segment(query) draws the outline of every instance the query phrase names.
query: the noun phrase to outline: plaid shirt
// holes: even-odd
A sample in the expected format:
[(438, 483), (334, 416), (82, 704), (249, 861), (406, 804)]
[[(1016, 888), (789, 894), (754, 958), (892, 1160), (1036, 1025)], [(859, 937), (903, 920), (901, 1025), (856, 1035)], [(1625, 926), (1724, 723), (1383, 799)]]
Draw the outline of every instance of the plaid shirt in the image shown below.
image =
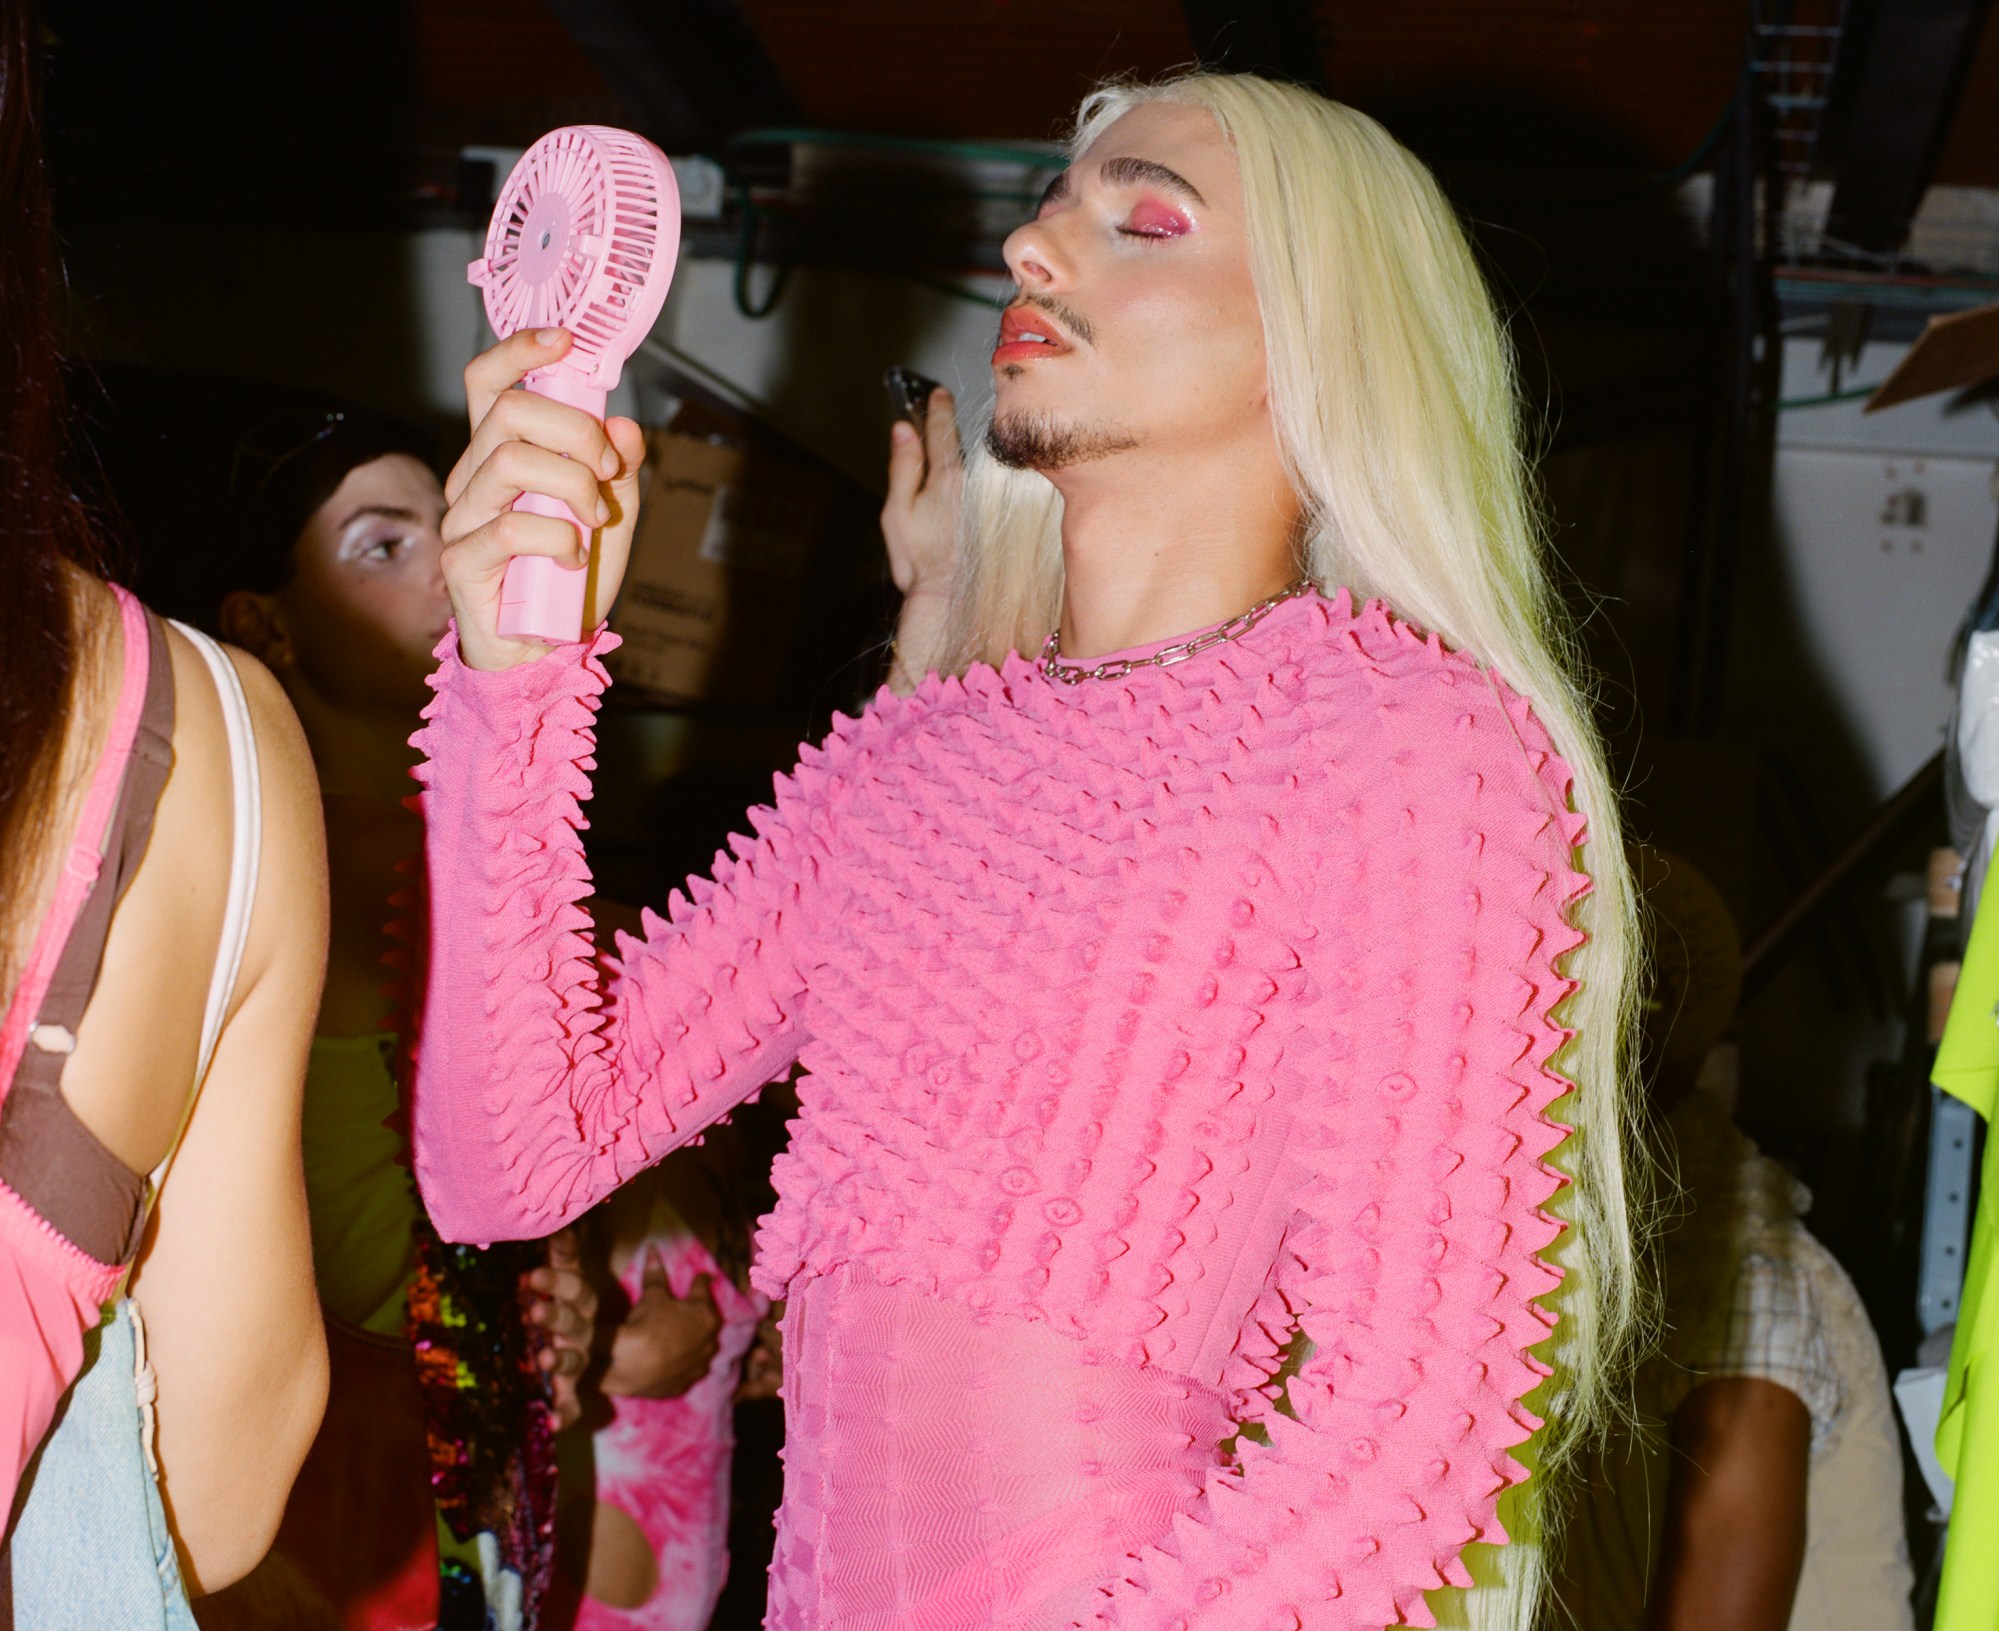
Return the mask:
[[(1793, 1392), (1807, 1408), (1812, 1421), (1812, 1452), (1822, 1449), (1839, 1420), (1844, 1399), (1819, 1303), (1807, 1270), (1793, 1258), (1768, 1248), (1745, 1253), (1735, 1277), (1725, 1335), (1716, 1350), (1689, 1367), (1704, 1378), (1749, 1377), (1770, 1381)], [(1794, 1221), (1777, 1232), (1778, 1240), (1804, 1226)]]

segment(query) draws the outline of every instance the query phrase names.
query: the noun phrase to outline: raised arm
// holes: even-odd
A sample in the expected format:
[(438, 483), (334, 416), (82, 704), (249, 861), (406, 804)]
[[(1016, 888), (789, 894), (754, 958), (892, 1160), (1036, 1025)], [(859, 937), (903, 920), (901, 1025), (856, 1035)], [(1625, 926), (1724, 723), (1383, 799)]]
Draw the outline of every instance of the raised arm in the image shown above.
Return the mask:
[(660, 919), (647, 915), (645, 941), (623, 938), (605, 991), (581, 901), (591, 890), (579, 836), (610, 634), (555, 649), (496, 635), (497, 595), (507, 559), (524, 553), (578, 559), (572, 527), (509, 508), (521, 491), (540, 491), (605, 520), (598, 541), (599, 603), (609, 604), (629, 550), (643, 440), (628, 419), (600, 425), (581, 412), (507, 387), (567, 345), (524, 332), (479, 358), (466, 374), (475, 434), (447, 487), (445, 570), (459, 622), (445, 641), (422, 733), (428, 917), (413, 1096), (415, 1168), (432, 1219), (448, 1239), (480, 1241), (548, 1235), (780, 1074), (798, 1052), (803, 982), (794, 945), (819, 856), (809, 803), (795, 788), (753, 819), (764, 829)]
[(1460, 1555), (1468, 1541), (1501, 1542), (1498, 1496), (1527, 1473), (1511, 1453), (1539, 1424), (1521, 1402), (1549, 1372), (1528, 1350), (1549, 1336), (1554, 1317), (1531, 1300), (1555, 1290), (1560, 1277), (1536, 1256), (1558, 1232), (1541, 1208), (1561, 1181), (1542, 1161), (1565, 1132), (1543, 1114), (1566, 1086), (1546, 1065), (1565, 1037), (1547, 1015), (1569, 988), (1554, 962), (1581, 940), (1563, 910), (1585, 884), (1569, 860), (1582, 823), (1566, 811), (1566, 774), (1551, 756), (1532, 766), (1504, 710), (1455, 706), (1422, 735), (1427, 744), (1334, 770), (1351, 781), (1323, 800), (1326, 822), (1353, 828), (1323, 851), (1311, 903), (1312, 934), (1298, 948), (1317, 998), (1286, 1058), (1309, 1083), (1292, 1107), (1300, 1186), (1289, 1234), (1253, 1318), (1280, 1346), (1302, 1333), (1306, 1357), (1289, 1379), (1250, 1394), (1267, 1445), (1239, 1439), (1238, 1466), (1212, 1474), (1202, 1503), (1164, 1545), (1136, 1557), (1099, 1623), (1119, 1627), (1336, 1631), (1431, 1623), (1422, 1592), (1471, 1582)]

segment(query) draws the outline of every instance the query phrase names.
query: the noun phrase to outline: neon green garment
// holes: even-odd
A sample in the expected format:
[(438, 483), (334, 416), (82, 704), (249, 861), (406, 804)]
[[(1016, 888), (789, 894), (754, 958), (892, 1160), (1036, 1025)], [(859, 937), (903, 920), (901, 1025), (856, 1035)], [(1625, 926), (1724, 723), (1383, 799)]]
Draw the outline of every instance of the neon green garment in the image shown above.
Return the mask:
[[(1937, 1437), (1939, 1461), (1955, 1481), (1949, 1536), (1934, 1631), (1990, 1631), (1999, 1624), (1999, 1367), (1999, 1187), (1999, 1138), (1987, 1135), (1982, 1185)], [(1999, 1099), (1999, 873), (1983, 897), (1932, 1075), (1937, 1086), (1973, 1107), (1991, 1127)]]
[[(416, 1267), (414, 1228), (420, 1215), (412, 1174), (403, 1161), (404, 1138), (385, 1124), (401, 1105), (392, 1069), (396, 1038), (388, 1032), (343, 1037), (316, 1036), (312, 1043), (305, 1085), (303, 1150), (315, 1273), (322, 1302), (336, 1316), (377, 1334), (401, 1337), (405, 1333), (406, 1295)], [(477, 1537), (458, 1540), (440, 1510), (437, 1525), (440, 1560), (460, 1563), (473, 1579), (486, 1580)]]
[(334, 1315), (377, 1334), (403, 1336), (405, 1325), (405, 1295), (415, 1267), (414, 1227), (420, 1215), (411, 1172), (402, 1160), (403, 1138), (385, 1124), (401, 1105), (391, 1066), (395, 1039), (385, 1033), (346, 1037), (317, 1036), (312, 1043), (304, 1091), (303, 1156), (315, 1273), (322, 1302)]

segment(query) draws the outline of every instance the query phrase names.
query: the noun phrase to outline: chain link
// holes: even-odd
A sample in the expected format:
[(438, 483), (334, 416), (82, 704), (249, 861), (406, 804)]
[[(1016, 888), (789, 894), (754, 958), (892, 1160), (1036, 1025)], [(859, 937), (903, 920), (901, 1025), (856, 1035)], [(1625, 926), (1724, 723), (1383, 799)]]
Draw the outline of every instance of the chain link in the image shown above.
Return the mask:
[(1122, 679), (1138, 668), (1173, 666), (1217, 646), (1237, 639), (1251, 630), (1275, 607), (1315, 587), (1309, 577), (1303, 577), (1226, 623), (1186, 641), (1170, 644), (1143, 658), (1120, 658), (1090, 666), (1062, 661), (1059, 644), (1059, 629), (1048, 634), (1038, 660), (1040, 670), (1049, 680), (1072, 686), (1091, 680)]

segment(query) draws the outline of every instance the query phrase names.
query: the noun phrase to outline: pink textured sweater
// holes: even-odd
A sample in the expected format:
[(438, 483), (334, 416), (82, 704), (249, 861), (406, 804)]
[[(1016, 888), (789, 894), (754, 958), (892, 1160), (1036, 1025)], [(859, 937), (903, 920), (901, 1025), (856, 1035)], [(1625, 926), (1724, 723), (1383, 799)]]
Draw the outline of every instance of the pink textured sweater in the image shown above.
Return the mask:
[(768, 1623), (801, 1631), (967, 1631), (967, 1627), (1348, 1628), (1431, 1624), (1423, 1590), (1466, 1582), (1464, 1545), (1504, 1539), (1494, 1511), (1535, 1421), (1521, 1402), (1547, 1371), (1527, 1350), (1549, 1336), (1551, 1151), (1562, 956), (1582, 940), (1564, 910), (1584, 889), (1566, 769), (1524, 702), (1476, 665), (1370, 606), (1311, 595), (1283, 604), (1246, 636), (1177, 666), (1063, 688), (1017, 658), (841, 719), (665, 922), (652, 917), (600, 994), (579, 906), (590, 887), (578, 839), (608, 636), (497, 675), (463, 669), (448, 638), (421, 746), (432, 911), (427, 1000), (414, 1103), (416, 1166), (432, 1218), (458, 1240), (545, 1235), (800, 1061), (802, 1109), (760, 1239), (758, 1286), (787, 1307), (787, 1479)]

